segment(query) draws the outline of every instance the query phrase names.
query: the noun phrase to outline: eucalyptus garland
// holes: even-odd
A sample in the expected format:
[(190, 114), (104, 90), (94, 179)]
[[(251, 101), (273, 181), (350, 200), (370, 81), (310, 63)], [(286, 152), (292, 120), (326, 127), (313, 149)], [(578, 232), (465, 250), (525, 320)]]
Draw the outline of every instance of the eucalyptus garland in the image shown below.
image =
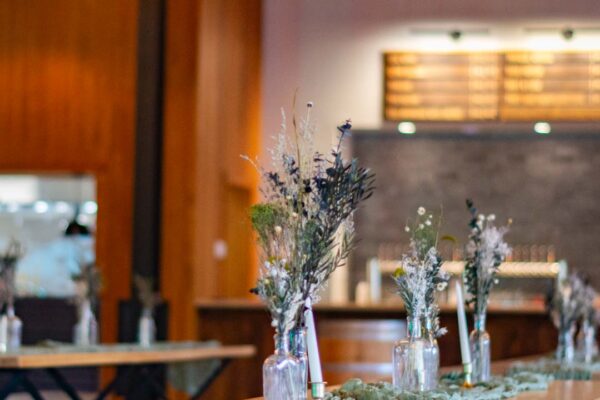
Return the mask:
[(314, 151), (314, 126), (309, 119), (313, 102), (308, 102), (306, 117), (298, 123), (294, 117), (292, 121), (292, 134), (288, 133), (284, 113), (281, 130), (276, 139), (276, 146), (270, 150), (273, 169), (267, 171), (257, 166), (262, 176), (262, 194), (265, 201), (251, 208), (251, 221), (261, 248), (261, 270), (257, 285), (252, 291), (260, 296), (267, 305), (272, 315), (274, 327), (283, 332), (295, 326), (303, 326), (303, 306), (309, 298), (313, 303), (318, 301), (317, 292), (327, 281), (332, 272), (344, 264), (354, 244), (353, 216), (360, 204), (371, 196), (374, 188), (374, 176), (368, 169), (361, 167), (356, 159), (346, 161), (343, 156), (343, 140), (350, 135), (351, 124), (349, 120), (338, 127), (337, 143), (327, 156)]

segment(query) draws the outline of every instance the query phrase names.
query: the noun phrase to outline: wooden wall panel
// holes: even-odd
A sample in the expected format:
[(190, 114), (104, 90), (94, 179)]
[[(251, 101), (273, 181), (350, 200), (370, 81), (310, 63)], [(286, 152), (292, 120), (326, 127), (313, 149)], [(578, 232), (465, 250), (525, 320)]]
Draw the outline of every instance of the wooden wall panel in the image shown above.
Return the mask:
[(138, 1), (104, 0), (5, 0), (0, 2), (0, 172), (87, 172), (96, 175), (99, 208), (97, 239), (97, 261), (105, 276), (106, 288), (102, 296), (102, 341), (116, 341), (117, 300), (129, 297), (130, 288), (129, 271), (131, 263), (132, 211), (134, 168), (134, 142), (136, 71), (136, 49)]
[[(260, 92), (260, 36), (261, 0), (184, 0), (167, 3), (165, 82), (165, 126), (163, 172), (162, 291), (171, 304), (171, 338), (197, 338), (193, 300), (201, 298), (238, 297), (247, 295), (255, 274), (254, 247), (247, 219), (247, 209), (256, 197), (256, 174), (252, 167), (240, 158), (241, 154), (255, 155), (258, 151)], [(216, 240), (223, 240), (228, 246), (228, 255), (222, 260), (215, 259), (213, 247)]]

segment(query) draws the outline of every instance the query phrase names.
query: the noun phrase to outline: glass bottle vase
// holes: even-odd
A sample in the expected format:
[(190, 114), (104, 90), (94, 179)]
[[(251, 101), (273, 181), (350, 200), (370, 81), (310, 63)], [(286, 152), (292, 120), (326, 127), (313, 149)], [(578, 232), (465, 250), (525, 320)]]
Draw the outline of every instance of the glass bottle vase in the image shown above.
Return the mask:
[(598, 353), (598, 347), (596, 337), (596, 327), (592, 324), (586, 319), (584, 319), (580, 328), (579, 332), (577, 336), (577, 351), (578, 359), (586, 363), (590, 363), (597, 357)]
[(574, 340), (575, 324), (561, 324), (558, 330), (558, 343), (556, 353), (556, 359), (561, 362), (570, 363), (574, 361), (575, 351)]
[(436, 368), (439, 352), (435, 355), (435, 348), (423, 337), (423, 333), (420, 316), (408, 318), (408, 337), (395, 343), (393, 350), (393, 384), (397, 389), (421, 392), (434, 389), (437, 384), (437, 378), (433, 384), (431, 379), (427, 379), (428, 372)]
[(433, 390), (437, 388), (439, 368), (440, 366), (440, 359), (439, 346), (433, 328), (433, 324), (429, 314), (424, 318), (425, 322), (424, 337), (427, 341), (425, 353), (430, 355), (430, 361), (426, 367), (426, 383), (425, 385), (427, 390)]
[(14, 308), (11, 304), (7, 308), (7, 350), (15, 350), (21, 348), (22, 332), (23, 324), (20, 318), (15, 315)]
[(491, 377), (491, 341), (489, 333), (485, 330), (486, 316), (486, 312), (474, 313), (474, 329), (471, 333), (469, 338), (472, 362), (472, 379), (473, 383), (488, 382)]
[(274, 354), (268, 357), (263, 364), (263, 392), (264, 400), (305, 400), (307, 395), (306, 387), (303, 386), (303, 374), (302, 367), (298, 359), (290, 353), (289, 334), (278, 334), (274, 336), (275, 342), (275, 350)]
[(291, 351), (292, 355), (296, 357), (301, 366), (303, 379), (302, 383), (302, 387), (307, 388), (308, 386), (308, 361), (307, 344), (306, 340), (307, 336), (307, 328), (296, 328), (290, 331), (290, 343)]
[(85, 346), (96, 345), (98, 342), (98, 328), (97, 321), (92, 311), (90, 301), (86, 300), (79, 306), (78, 315), (79, 320), (74, 327), (74, 344), (80, 346)]
[(155, 341), (156, 335), (156, 325), (154, 319), (152, 315), (152, 310), (148, 308), (144, 308), (138, 322), (138, 344), (141, 346), (148, 347), (152, 345)]

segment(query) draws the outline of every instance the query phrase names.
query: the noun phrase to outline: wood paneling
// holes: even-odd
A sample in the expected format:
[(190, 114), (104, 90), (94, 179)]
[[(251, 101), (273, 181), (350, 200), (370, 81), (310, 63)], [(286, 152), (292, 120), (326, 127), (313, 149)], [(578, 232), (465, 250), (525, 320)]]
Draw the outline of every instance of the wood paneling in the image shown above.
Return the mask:
[[(163, 296), (171, 303), (170, 335), (172, 339), (196, 338), (197, 318), (192, 304), (195, 299), (246, 295), (255, 275), (255, 267), (252, 236), (246, 220), (247, 210), (256, 197), (256, 176), (251, 166), (240, 158), (241, 153), (253, 156), (257, 153), (259, 132), (260, 32), (261, 0), (180, 0), (167, 3), (165, 79), (165, 130), (163, 154), (162, 267), (161, 275)], [(218, 239), (227, 244), (228, 253), (222, 260), (215, 257), (213, 247)]]
[(6, 0), (0, 3), (0, 172), (87, 172), (96, 175), (99, 208), (97, 234), (97, 261), (106, 279), (106, 289), (102, 296), (101, 332), (103, 342), (116, 340), (117, 300), (129, 297), (132, 229), (132, 214), (136, 71), (136, 48), (138, 1), (104, 0)]

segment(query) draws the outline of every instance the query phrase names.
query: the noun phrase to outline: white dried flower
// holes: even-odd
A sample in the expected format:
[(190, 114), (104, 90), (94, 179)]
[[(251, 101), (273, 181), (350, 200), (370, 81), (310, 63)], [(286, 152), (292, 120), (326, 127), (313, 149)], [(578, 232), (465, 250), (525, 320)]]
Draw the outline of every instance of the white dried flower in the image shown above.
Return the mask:
[(439, 291), (443, 291), (447, 286), (447, 282), (441, 282), (437, 284), (436, 289)]
[(489, 216), (488, 214), (487, 220), (490, 221), (495, 221), (496, 217), (494, 214), (490, 214)]
[(432, 223), (430, 219), (428, 219), (425, 221), (425, 225), (430, 226), (432, 225)]
[(283, 230), (281, 226), (275, 226), (274, 229), (276, 234), (279, 235), (281, 234)]
[(426, 209), (422, 206), (417, 209), (418, 216), (419, 215), (421, 216), (425, 215), (426, 211)]

